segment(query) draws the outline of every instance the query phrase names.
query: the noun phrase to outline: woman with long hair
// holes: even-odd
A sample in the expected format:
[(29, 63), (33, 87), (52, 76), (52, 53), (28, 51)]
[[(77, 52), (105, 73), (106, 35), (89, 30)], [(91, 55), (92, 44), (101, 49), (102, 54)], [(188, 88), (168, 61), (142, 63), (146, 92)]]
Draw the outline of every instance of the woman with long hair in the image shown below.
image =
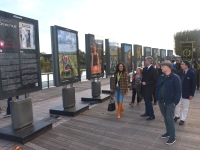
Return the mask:
[(128, 93), (128, 74), (126, 68), (124, 64), (120, 62), (120, 63), (117, 64), (116, 69), (113, 80), (112, 88), (111, 89), (111, 93), (115, 94), (116, 101), (118, 106), (117, 117), (119, 120), (122, 111), (124, 110), (122, 106), (124, 95), (127, 95)]

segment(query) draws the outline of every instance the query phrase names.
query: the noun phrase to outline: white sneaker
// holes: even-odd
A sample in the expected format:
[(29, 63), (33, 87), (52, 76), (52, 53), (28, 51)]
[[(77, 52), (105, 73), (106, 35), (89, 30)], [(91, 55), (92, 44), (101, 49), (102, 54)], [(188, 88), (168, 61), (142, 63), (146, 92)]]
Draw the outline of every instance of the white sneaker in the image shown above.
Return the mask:
[(3, 115), (4, 118), (10, 117), (12, 115), (8, 114)]

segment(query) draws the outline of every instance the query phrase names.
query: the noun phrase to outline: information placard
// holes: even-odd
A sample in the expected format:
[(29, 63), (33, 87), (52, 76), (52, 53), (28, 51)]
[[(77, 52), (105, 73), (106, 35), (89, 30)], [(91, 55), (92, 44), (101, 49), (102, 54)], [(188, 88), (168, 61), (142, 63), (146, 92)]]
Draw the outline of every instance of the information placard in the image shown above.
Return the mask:
[(1, 11), (0, 12), (0, 81), (0, 99), (4, 99), (6, 98), (24, 94), (41, 90), (42, 87), (41, 82), (40, 55), (39, 42), (39, 38), (38, 21), (36, 20), (13, 14)]

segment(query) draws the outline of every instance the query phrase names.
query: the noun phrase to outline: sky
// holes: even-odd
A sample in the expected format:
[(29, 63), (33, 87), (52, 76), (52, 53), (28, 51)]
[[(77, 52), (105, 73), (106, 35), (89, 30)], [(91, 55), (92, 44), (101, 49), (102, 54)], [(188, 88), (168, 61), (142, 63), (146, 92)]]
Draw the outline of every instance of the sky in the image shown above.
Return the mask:
[(44, 52), (51, 55), (51, 52), (50, 26), (56, 25), (78, 31), (79, 45), (79, 49), (85, 52), (85, 34), (93, 34), (101, 36), (105, 39), (109, 38), (117, 41), (120, 43), (137, 44), (154, 48), (167, 49), (174, 50), (174, 39), (173, 37), (176, 32), (187, 30), (199, 29), (200, 21), (199, 17), (200, 11), (199, 13), (200, 0), (121, 0), (0, 0), (0, 10), (26, 17), (38, 20), (39, 24), (40, 52)]

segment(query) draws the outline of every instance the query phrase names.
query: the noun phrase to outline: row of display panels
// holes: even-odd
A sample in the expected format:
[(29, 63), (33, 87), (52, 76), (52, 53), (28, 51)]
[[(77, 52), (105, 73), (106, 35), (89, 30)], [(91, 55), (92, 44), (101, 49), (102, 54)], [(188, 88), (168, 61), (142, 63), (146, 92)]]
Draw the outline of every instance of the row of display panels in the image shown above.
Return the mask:
[(138, 67), (143, 67), (144, 65), (144, 61), (146, 56), (152, 56), (154, 60), (154, 62), (164, 62), (166, 59), (172, 61), (173, 55), (173, 50), (167, 50), (167, 56), (166, 53), (166, 49), (162, 49), (147, 47), (143, 47), (143, 52), (142, 50), (142, 46), (140, 45), (133, 45), (134, 49), (132, 49), (132, 45), (131, 44), (121, 43), (121, 47), (120, 47), (118, 42), (117, 42), (113, 40), (107, 39), (105, 40), (106, 50), (106, 71), (107, 75), (113, 75), (115, 72), (117, 63), (119, 62), (123, 62), (126, 66), (126, 68), (129, 73), (136, 69)]
[(40, 56), (39, 42), (39, 38), (38, 21), (33, 19), (28, 18), (5, 12), (0, 11), (0, 81), (0, 100), (10, 97), (14, 97), (15, 96), (33, 92), (37, 91), (42, 89), (41, 80)]
[[(125, 63), (128, 73), (132, 72), (135, 68), (144, 66), (144, 58), (147, 56), (151, 56), (158, 62), (162, 62), (166, 57), (166, 49), (159, 49), (148, 47), (144, 47), (144, 56), (142, 58), (142, 45), (134, 45), (134, 53), (132, 54), (133, 50), (131, 44), (121, 43), (121, 48), (119, 43), (114, 40), (109, 39), (105, 39), (105, 45), (106, 49), (105, 53), (106, 57), (106, 60), (104, 60), (104, 39), (103, 37), (91, 34), (86, 34), (85, 37), (86, 61), (86, 78), (89, 80), (96, 78), (104, 77), (104, 67), (106, 67), (106, 71), (107, 75), (112, 75), (115, 73), (118, 62), (122, 62)], [(78, 32), (70, 29), (65, 28), (58, 26), (51, 26), (52, 51), (53, 60), (54, 80), (56, 86), (60, 86), (66, 84), (74, 83), (75, 82), (80, 81), (79, 56), (78, 51), (79, 47), (78, 46)], [(173, 54), (173, 50), (168, 50), (168, 54), (172, 59)], [(103, 64), (106, 63), (106, 66)]]
[[(0, 80), (1, 78), (0, 87), (0, 99), (4, 99), (6, 98), (24, 94), (34, 92), (42, 89), (41, 78), (40, 58), (39, 39), (38, 21), (36, 20), (9, 13), (0, 11)], [(52, 53), (53, 59), (54, 81), (56, 86), (59, 86), (76, 82), (80, 80), (79, 57), (78, 32), (73, 30), (57, 26), (51, 26)], [(105, 40), (106, 50), (106, 70), (108, 75), (114, 74), (117, 63), (122, 61), (126, 64), (128, 72), (132, 72), (132, 69), (142, 65), (142, 46), (138, 45), (134, 45), (134, 53), (132, 54), (132, 44), (121, 43), (121, 49), (119, 43), (113, 40), (107, 39)], [(86, 68), (87, 78), (88, 80), (105, 76), (104, 75), (104, 64), (103, 60), (104, 50), (104, 41), (103, 37), (98, 36), (91, 34), (85, 34), (86, 56), (87, 60)], [(151, 48), (146, 47), (145, 56), (148, 56)], [(153, 56), (160, 53), (153, 49), (152, 49)], [(134, 62), (134, 68), (132, 67)], [(166, 50), (164, 50), (166, 54)]]

